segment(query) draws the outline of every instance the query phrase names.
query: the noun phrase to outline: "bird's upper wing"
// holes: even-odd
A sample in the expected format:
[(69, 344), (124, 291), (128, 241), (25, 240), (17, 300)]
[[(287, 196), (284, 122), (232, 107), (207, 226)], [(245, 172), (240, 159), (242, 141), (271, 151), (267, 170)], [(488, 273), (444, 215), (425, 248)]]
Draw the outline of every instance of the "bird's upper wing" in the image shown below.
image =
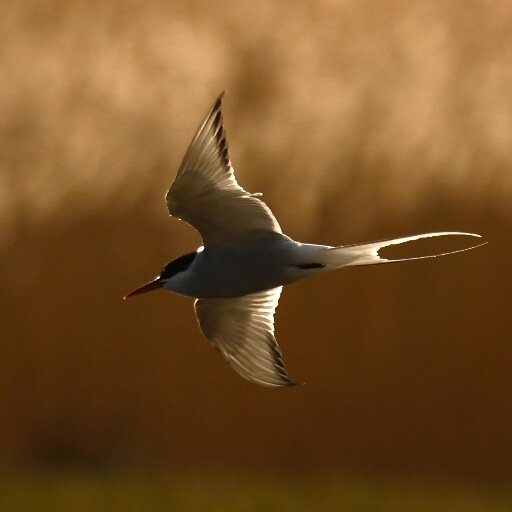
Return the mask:
[(274, 336), (274, 313), (278, 303), (282, 287), (272, 289), (236, 298), (222, 299), (199, 299), (195, 301), (195, 309), (202, 332), (209, 341), (222, 355), (234, 370), (249, 381), (265, 386), (274, 387), (291, 386), (295, 384), (289, 379), (279, 347)]
[(166, 196), (169, 213), (189, 223), (201, 233), (205, 246), (222, 245), (233, 242), (247, 234), (255, 232), (274, 232), (281, 233), (281, 229), (273, 214), (264, 202), (238, 185), (229, 159), (227, 143), (222, 116), (222, 94), (221, 94), (199, 129), (187, 151), (175, 179)]

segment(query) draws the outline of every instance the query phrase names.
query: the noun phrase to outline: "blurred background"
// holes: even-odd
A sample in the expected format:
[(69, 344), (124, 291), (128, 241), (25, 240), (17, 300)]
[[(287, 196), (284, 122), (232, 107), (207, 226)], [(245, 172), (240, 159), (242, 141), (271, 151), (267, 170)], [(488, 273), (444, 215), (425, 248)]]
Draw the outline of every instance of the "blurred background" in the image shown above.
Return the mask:
[[(418, 503), (438, 499), (422, 510), (509, 510), (512, 505), (512, 322), (512, 275), (510, 268), (512, 213), (512, 5), (506, 0), (433, 2), (390, 0), (381, 3), (333, 0), (265, 2), (237, 1), (5, 1), (0, 18), (0, 486), (5, 510), (32, 510), (28, 489), (33, 489), (34, 510), (73, 503), (73, 510), (102, 510), (110, 495), (134, 492), (130, 510), (147, 510), (148, 502), (187, 507), (190, 499), (214, 503), (218, 496), (242, 510), (282, 510), (291, 502), (311, 510), (337, 510), (341, 503), (364, 510), (420, 510)], [(291, 377), (306, 384), (295, 389), (269, 390), (249, 384), (232, 371), (199, 334), (190, 299), (159, 292), (123, 303), (121, 296), (157, 273), (170, 260), (197, 247), (201, 239), (192, 228), (167, 216), (164, 198), (190, 140), (218, 93), (226, 88), (224, 118), (239, 183), (251, 192), (261, 191), (287, 234), (300, 241), (337, 245), (438, 230), (480, 232), (489, 245), (474, 251), (431, 261), (344, 270), (287, 287), (276, 315), (277, 334)], [(386, 254), (403, 256), (464, 247), (433, 240)]]

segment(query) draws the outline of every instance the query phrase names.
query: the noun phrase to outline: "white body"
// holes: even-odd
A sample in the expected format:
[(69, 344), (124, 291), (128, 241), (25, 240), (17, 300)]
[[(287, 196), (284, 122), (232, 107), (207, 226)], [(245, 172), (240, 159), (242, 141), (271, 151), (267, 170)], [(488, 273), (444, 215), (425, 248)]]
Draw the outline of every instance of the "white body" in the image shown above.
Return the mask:
[(163, 287), (176, 293), (197, 298), (233, 298), (281, 286), (320, 272), (325, 272), (329, 268), (300, 268), (299, 265), (322, 260), (322, 255), (329, 246), (298, 243), (285, 236), (276, 234), (246, 239), (244, 243), (229, 247), (200, 248), (194, 260), (186, 272), (180, 272), (164, 283)]

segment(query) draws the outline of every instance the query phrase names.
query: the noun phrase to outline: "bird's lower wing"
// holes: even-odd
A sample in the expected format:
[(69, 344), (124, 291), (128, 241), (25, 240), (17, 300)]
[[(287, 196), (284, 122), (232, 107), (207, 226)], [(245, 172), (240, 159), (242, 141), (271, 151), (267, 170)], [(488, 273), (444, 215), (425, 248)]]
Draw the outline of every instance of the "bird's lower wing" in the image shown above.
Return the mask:
[(202, 332), (210, 342), (221, 354), (235, 371), (248, 380), (257, 384), (270, 387), (281, 387), (294, 385), (287, 373), (281, 352), (274, 336), (274, 315), (280, 295), (282, 287), (272, 289), (236, 298), (224, 299), (199, 299), (195, 301), (195, 310)]

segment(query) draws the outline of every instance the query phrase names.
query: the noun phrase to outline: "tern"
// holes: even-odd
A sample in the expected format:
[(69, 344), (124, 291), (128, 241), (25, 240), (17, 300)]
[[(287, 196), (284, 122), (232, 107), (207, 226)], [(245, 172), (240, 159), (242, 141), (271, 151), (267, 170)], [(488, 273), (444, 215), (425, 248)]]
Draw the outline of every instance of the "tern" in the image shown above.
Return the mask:
[(266, 387), (282, 387), (295, 385), (288, 375), (281, 352), (274, 335), (274, 315), (283, 286), (310, 276), (349, 266), (380, 264), (423, 259), (470, 250), (483, 244), (444, 253), (409, 258), (386, 259), (378, 255), (382, 248), (430, 237), (453, 236), (481, 237), (477, 234), (461, 232), (435, 232), (365, 243), (341, 246), (331, 246), (300, 243), (283, 234), (280, 225), (259, 194), (249, 193), (237, 183), (229, 156), (222, 112), (223, 92), (217, 99), (198, 130), (186, 152), (175, 179), (165, 197), (170, 215), (186, 222), (198, 230), (204, 243), (195, 251), (181, 256), (167, 264), (155, 279), (139, 287), (124, 297), (126, 298), (161, 288), (178, 294), (195, 298), (194, 307), (201, 331), (235, 371), (249, 381)]

